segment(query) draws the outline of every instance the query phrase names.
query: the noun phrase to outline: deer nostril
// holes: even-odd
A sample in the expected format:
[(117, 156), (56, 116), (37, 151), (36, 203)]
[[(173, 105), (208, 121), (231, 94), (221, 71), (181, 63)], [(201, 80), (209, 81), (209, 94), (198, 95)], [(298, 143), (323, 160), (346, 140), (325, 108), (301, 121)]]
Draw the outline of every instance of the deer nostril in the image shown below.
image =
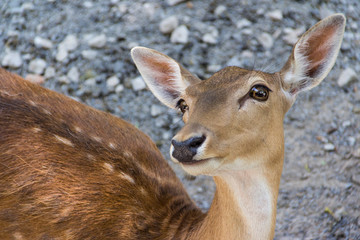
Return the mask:
[(205, 141), (206, 137), (203, 135), (204, 136), (191, 138), (187, 141), (191, 141), (189, 143), (189, 147), (192, 148), (196, 148), (196, 149), (200, 147), (203, 143)]

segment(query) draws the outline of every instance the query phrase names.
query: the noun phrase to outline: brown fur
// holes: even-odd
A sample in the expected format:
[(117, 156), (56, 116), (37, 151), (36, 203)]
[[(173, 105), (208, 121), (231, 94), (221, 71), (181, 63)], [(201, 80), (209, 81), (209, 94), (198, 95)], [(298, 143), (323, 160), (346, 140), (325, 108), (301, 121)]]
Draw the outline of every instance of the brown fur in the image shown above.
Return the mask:
[[(86, 106), (59, 94), (30, 83), (13, 74), (0, 69), (0, 239), (12, 239), (16, 238), (33, 239), (182, 239), (193, 225), (204, 216), (193, 204), (179, 181), (154, 144), (147, 136), (128, 123), (111, 115)], [(121, 176), (122, 172), (131, 177), (134, 183)]]

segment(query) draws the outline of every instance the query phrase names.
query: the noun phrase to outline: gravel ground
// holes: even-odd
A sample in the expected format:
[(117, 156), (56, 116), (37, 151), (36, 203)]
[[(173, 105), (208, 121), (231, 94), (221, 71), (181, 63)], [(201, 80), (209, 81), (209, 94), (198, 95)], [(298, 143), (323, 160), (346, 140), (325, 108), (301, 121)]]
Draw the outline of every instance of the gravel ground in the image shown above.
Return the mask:
[[(357, 75), (360, 71), (360, 1), (356, 0), (290, 0), (285, 2), (274, 0), (225, 0), (219, 1), (143, 0), (139, 1), (129, 0), (78, 1), (72, 0), (0, 0), (0, 65), (33, 81), (43, 82), (43, 85), (99, 109), (110, 112), (129, 121), (151, 136), (168, 160), (169, 140), (182, 125), (179, 114), (161, 105), (146, 88), (130, 57), (129, 51), (133, 46), (140, 45), (155, 49), (171, 56), (201, 78), (207, 78), (224, 66), (232, 65), (272, 72), (280, 69), (289, 55), (293, 44), (299, 35), (322, 18), (332, 13), (341, 12), (347, 16), (347, 26), (343, 44), (335, 67), (319, 87), (301, 95), (286, 117), (285, 122), (286, 149), (284, 170), (279, 194), (277, 223), (275, 239), (360, 239), (360, 81)], [(215, 185), (209, 177), (193, 178), (185, 175), (178, 167), (172, 165), (193, 198), (202, 209), (206, 210), (210, 206)]]

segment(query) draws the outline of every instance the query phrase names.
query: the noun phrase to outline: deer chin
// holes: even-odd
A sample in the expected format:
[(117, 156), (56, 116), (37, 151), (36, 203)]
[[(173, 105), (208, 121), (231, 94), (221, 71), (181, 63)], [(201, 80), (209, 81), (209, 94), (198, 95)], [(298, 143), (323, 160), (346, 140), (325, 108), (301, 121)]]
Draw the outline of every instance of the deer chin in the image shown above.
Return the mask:
[(194, 175), (204, 175), (213, 176), (217, 173), (219, 168), (221, 165), (221, 159), (215, 158), (203, 158), (205, 159), (194, 160), (190, 162), (178, 162), (184, 170), (185, 171), (189, 174)]

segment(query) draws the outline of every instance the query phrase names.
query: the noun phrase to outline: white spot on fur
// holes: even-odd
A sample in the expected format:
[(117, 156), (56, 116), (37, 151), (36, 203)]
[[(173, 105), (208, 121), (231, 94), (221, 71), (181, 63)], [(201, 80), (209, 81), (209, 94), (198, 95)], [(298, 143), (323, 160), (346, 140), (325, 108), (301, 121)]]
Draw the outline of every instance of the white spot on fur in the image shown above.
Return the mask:
[(147, 193), (146, 190), (142, 187), (140, 189), (141, 194), (145, 195), (146, 197)]
[(42, 108), (42, 110), (45, 114), (50, 115), (51, 115), (51, 112), (44, 108)]
[(17, 240), (23, 240), (24, 239), (21, 233), (17, 232), (16, 231), (13, 235), (14, 239)]
[(73, 146), (72, 147), (74, 146), (73, 143), (69, 140), (65, 138), (61, 137), (57, 135), (54, 135), (55, 138), (60, 142), (65, 144), (69, 146)]
[(114, 143), (112, 142), (111, 141), (108, 145), (111, 149), (115, 149), (116, 147)]
[(125, 180), (129, 181), (131, 183), (135, 184), (135, 180), (130, 176), (127, 174), (123, 173), (119, 173), (119, 175), (117, 175)]
[(95, 160), (95, 157), (92, 155), (88, 153), (87, 156), (88, 159), (92, 161)]
[(99, 137), (95, 136), (91, 136), (92, 139), (97, 142), (101, 143), (102, 141), (103, 140)]
[(35, 133), (37, 133), (42, 131), (40, 128), (36, 127), (35, 127), (31, 130)]
[(83, 131), (80, 127), (76, 126), (74, 128), (76, 132), (81, 133), (83, 132), (81, 131)]
[(104, 168), (110, 172), (113, 172), (114, 170), (113, 166), (109, 163), (106, 163), (106, 161), (103, 165)]
[(69, 216), (73, 209), (73, 207), (67, 207), (61, 210), (60, 215), (61, 217), (65, 217)]
[(35, 101), (30, 100), (29, 99), (29, 104), (35, 107), (38, 105), (34, 102)]
[(124, 151), (123, 154), (125, 158), (133, 158), (133, 157), (132, 153), (128, 151)]

